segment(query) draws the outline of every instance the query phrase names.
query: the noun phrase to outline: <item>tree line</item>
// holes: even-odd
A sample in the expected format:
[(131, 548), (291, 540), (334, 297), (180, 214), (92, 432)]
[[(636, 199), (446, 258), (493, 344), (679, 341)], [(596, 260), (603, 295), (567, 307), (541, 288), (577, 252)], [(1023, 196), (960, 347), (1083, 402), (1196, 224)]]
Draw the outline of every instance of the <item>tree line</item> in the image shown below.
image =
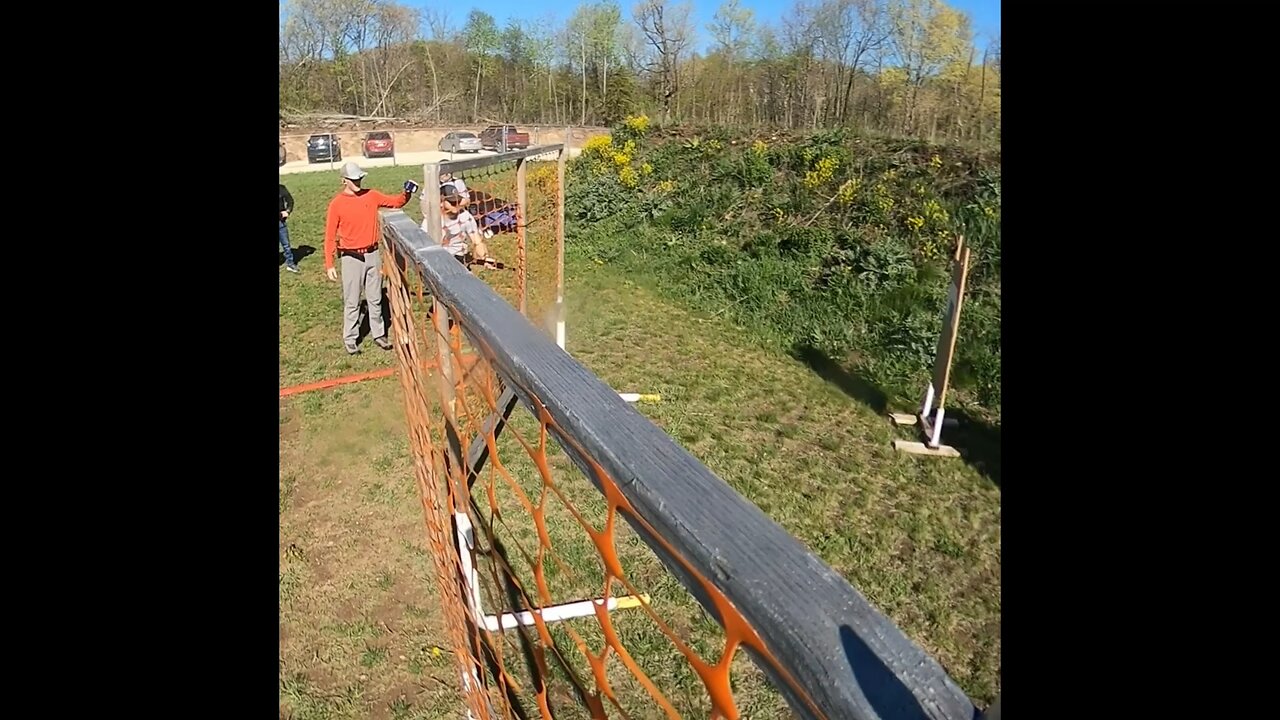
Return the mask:
[[(800, 129), (844, 126), (934, 140), (998, 141), (1000, 132), (1001, 40), (995, 36), (980, 51), (968, 17), (942, 0), (799, 0), (779, 23), (761, 22), (737, 0), (724, 0), (705, 27), (695, 27), (691, 2), (640, 0), (625, 20), (620, 5), (610, 0), (581, 3), (564, 23), (548, 16), (498, 22), (480, 8), (456, 18), (445, 8), (418, 10), (391, 0), (288, 0), (283, 4), (279, 31), (281, 116), (329, 113), (405, 118), (441, 124), (492, 123), (611, 125), (628, 115), (643, 113), (663, 122)], [(701, 32), (710, 42), (698, 44)]]

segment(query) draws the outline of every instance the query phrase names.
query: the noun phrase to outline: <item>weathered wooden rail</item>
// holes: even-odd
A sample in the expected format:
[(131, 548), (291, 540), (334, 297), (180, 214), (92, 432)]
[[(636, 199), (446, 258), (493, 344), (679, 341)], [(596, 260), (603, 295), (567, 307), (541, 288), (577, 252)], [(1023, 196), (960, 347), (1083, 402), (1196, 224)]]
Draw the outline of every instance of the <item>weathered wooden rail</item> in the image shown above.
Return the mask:
[[(641, 414), (445, 251), (400, 210), (383, 212), (383, 239), (413, 263), (441, 310), (456, 320), (474, 348), (485, 356), (507, 388), (530, 412), (550, 414), (549, 429), (584, 475), (601, 488), (601, 472), (613, 481), (633, 512), (623, 516), (672, 573), (730, 633), (743, 620), (761, 645), (742, 644), (799, 717), (832, 720), (974, 720), (981, 714), (940, 665), (874, 607), (840, 575)], [(483, 449), (472, 444), (467, 464), (482, 462)], [(514, 406), (508, 394), (499, 405)]]

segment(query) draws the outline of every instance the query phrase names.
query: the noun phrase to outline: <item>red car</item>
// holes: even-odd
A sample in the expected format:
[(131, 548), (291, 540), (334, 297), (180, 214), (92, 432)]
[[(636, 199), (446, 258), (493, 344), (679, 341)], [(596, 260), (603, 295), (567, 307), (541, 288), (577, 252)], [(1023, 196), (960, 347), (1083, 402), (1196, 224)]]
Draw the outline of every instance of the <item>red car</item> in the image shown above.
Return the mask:
[(484, 148), (502, 152), (515, 149), (527, 149), (530, 145), (530, 139), (528, 134), (519, 132), (517, 127), (513, 125), (495, 125), (487, 128), (480, 134), (481, 141)]
[(362, 150), (365, 158), (390, 157), (394, 155), (394, 141), (390, 133), (385, 131), (376, 131), (368, 134), (364, 142)]

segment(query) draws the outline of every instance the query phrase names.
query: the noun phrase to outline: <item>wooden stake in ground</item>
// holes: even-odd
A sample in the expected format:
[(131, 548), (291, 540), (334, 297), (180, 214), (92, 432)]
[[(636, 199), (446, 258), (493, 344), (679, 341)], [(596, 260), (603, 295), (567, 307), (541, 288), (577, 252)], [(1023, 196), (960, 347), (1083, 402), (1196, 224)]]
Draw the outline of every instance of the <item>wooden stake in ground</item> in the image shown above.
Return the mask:
[(557, 157), (556, 214), (556, 252), (557, 256), (556, 279), (556, 341), (561, 350), (565, 349), (566, 339), (566, 310), (564, 302), (565, 199), (565, 181), (566, 165), (569, 152), (568, 129), (566, 128), (565, 135), (566, 139)]
[(527, 159), (521, 158), (516, 161), (517, 204), (516, 209), (517, 239), (517, 279), (519, 303), (518, 308), (522, 315), (527, 315), (527, 249), (526, 242), (527, 206)]
[[(951, 284), (936, 351), (932, 379), (925, 391), (918, 420), (926, 442), (894, 441), (895, 450), (912, 454), (948, 457), (959, 457), (959, 452), (955, 448), (941, 444), (941, 429), (947, 424), (945, 416), (945, 403), (953, 360), (971, 252), (960, 235), (953, 259)], [(895, 414), (890, 416), (897, 425), (915, 425), (917, 417)]]
[(440, 163), (425, 163), (424, 168), (424, 178), (421, 196), (421, 208), (427, 235), (443, 244), (443, 221), (441, 208), (440, 173)]

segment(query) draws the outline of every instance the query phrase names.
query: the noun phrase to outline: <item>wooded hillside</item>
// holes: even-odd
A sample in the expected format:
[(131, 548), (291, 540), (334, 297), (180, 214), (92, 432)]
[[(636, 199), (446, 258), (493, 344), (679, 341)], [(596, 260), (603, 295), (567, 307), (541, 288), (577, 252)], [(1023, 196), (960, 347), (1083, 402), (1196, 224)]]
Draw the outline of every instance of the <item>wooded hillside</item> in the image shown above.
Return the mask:
[(1000, 122), (1000, 38), (977, 44), (967, 17), (941, 0), (800, 0), (781, 23), (762, 23), (736, 0), (725, 0), (703, 28), (692, 22), (692, 3), (642, 0), (624, 17), (622, 6), (611, 1), (580, 4), (565, 22), (548, 17), (525, 17), (500, 27), (494, 17), (477, 8), (460, 18), (451, 10), (417, 10), (390, 0), (288, 0), (282, 7), (280, 30), (280, 104), (283, 117), (320, 112), (414, 119), (432, 123), (614, 124), (630, 114), (645, 113), (661, 122), (813, 129), (842, 126), (933, 140), (998, 141)]

